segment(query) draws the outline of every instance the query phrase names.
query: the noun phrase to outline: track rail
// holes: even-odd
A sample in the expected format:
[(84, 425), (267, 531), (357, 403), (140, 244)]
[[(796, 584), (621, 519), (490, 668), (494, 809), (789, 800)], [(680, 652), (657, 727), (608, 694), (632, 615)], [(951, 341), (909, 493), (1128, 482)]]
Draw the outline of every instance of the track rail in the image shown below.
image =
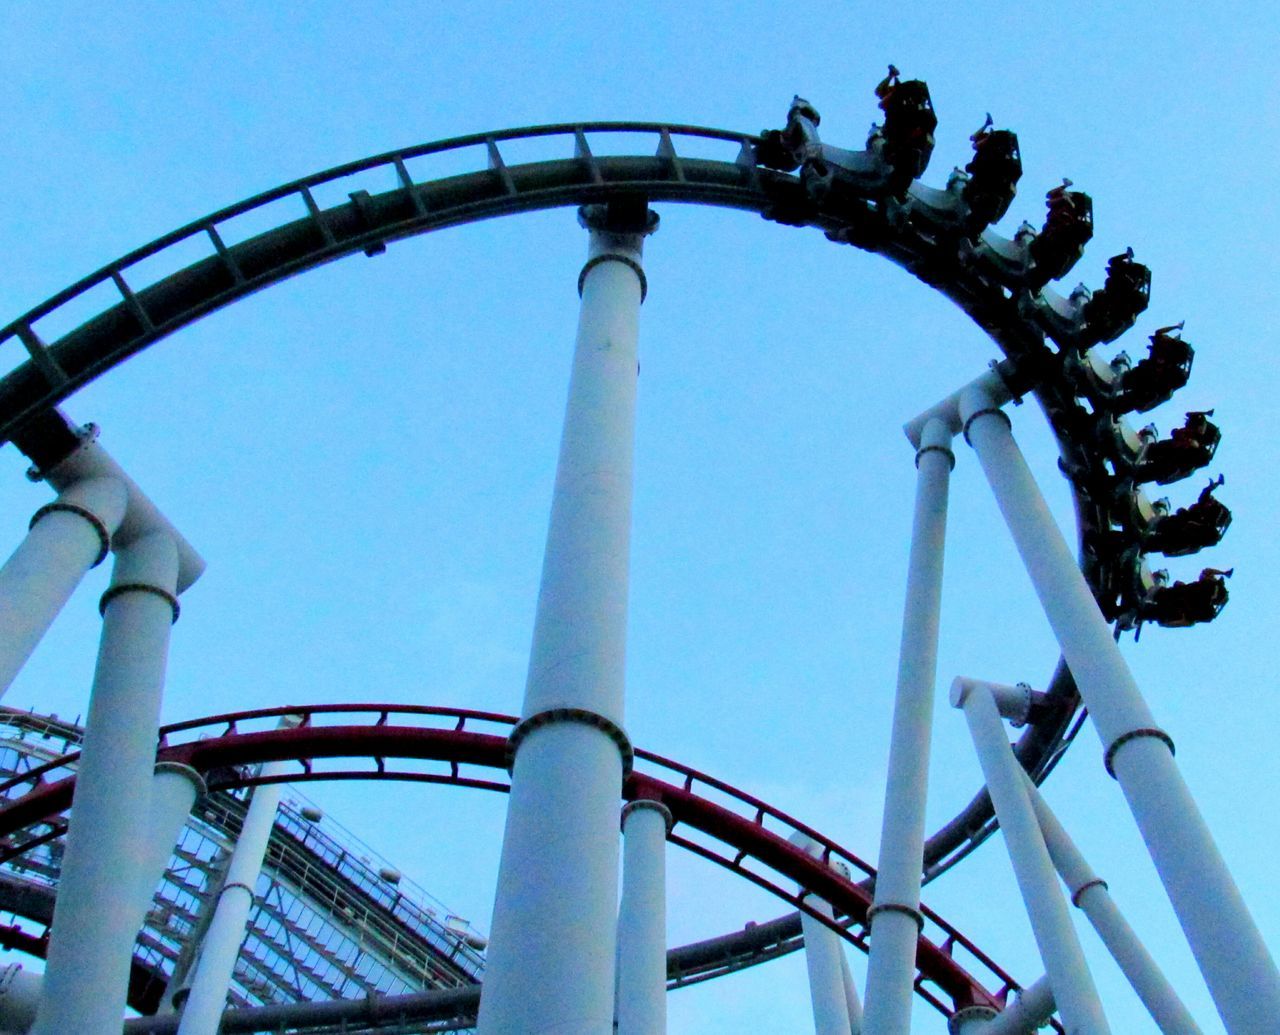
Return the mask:
[[(201, 317), (283, 279), (355, 252), (377, 255), (389, 242), (474, 221), (552, 207), (596, 203), (622, 196), (741, 209), (835, 233), (850, 228), (850, 211), (813, 203), (797, 178), (756, 164), (757, 136), (692, 126), (635, 121), (567, 123), (468, 135), (376, 155), (284, 184), (188, 224), (108, 264), (0, 328), (0, 371), (13, 364), (0, 381), (0, 443), (11, 440), (27, 422), (143, 349)], [(962, 255), (926, 220), (868, 221), (863, 211), (857, 246), (882, 254), (955, 302), (1016, 362), (1028, 388), (1040, 399), (1067, 463), (1086, 473), (1101, 471), (1102, 460), (1086, 442), (1087, 416), (1045, 338), (1058, 332), (1023, 311), (984, 248)], [(1025, 730), (1014, 750), (1036, 782), (1044, 780), (1071, 738), (1079, 697), (1068, 670), (1058, 663), (1042, 716)], [(927, 840), (924, 857), (925, 879), (936, 877), (980, 844), (995, 828), (989, 801), (982, 792)], [(1077, 485), (1076, 508), (1081, 537), (1109, 526), (1106, 501), (1094, 501)], [(533, 145), (565, 156), (517, 163), (510, 156)], [(435, 162), (457, 167), (461, 158), (475, 170), (423, 180)], [(373, 195), (367, 189), (376, 174), (395, 186)], [(238, 240), (245, 223), (274, 227)], [(46, 342), (45, 327), (74, 327)], [(157, 266), (173, 271), (149, 281), (146, 271)], [(615, 153), (634, 148), (643, 139), (647, 154)], [(1085, 574), (1096, 582), (1099, 575), (1086, 557)], [(350, 188), (348, 201), (328, 206)]]
[[(508, 790), (508, 782), (493, 771), (505, 773), (507, 736), (516, 719), (498, 714), (437, 707), (347, 704), (272, 708), (217, 716), (164, 727), (157, 760), (187, 763), (207, 776), (212, 790), (256, 783), (249, 767), (265, 761), (296, 761), (299, 771), (278, 776), (273, 782), (345, 779), (409, 780), (500, 791)], [(788, 814), (711, 776), (649, 752), (636, 751), (637, 767), (624, 783), (623, 799), (657, 798), (671, 810), (675, 823), (669, 841), (752, 881), (797, 908), (810, 911), (800, 895), (790, 889), (792, 881), (831, 903), (842, 922), (833, 922), (813, 913), (862, 951), (867, 951), (866, 915), (872, 899), (865, 880), (875, 873), (865, 861)], [(952, 925), (928, 908), (917, 952), (916, 992), (946, 1016), (968, 1005), (1002, 1006), (1018, 983)], [(76, 755), (71, 753), (9, 781), (1, 789), (11, 792), (27, 785), (32, 789), (0, 809), (0, 838), (8, 838), (37, 824), (54, 822), (71, 803)], [(790, 844), (788, 837), (800, 830), (823, 848), (817, 859)], [(300, 726), (277, 728), (283, 715), (301, 716)], [(832, 862), (843, 862), (855, 876), (849, 879), (830, 867)]]

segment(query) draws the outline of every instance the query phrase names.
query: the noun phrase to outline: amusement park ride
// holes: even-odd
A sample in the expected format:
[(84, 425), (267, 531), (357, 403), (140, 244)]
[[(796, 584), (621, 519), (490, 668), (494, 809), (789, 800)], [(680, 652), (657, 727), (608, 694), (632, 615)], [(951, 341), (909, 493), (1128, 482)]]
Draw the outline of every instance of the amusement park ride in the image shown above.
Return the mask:
[[(638, 1035), (665, 1031), (666, 991), (804, 950), (819, 1035), (895, 1035), (909, 1030), (913, 995), (933, 1004), (955, 1034), (1110, 1030), (1068, 913), (1081, 908), (1164, 1033), (1200, 1030), (1037, 790), (1086, 721), (1094, 726), (1226, 1028), (1235, 1035), (1275, 1032), (1280, 1014), (1280, 977), (1174, 761), (1174, 741), (1154, 720), (1115, 642), (1124, 631), (1211, 621), (1227, 602), (1226, 570), (1174, 583), (1149, 558), (1190, 555), (1219, 542), (1232, 519), (1213, 481), (1178, 509), (1145, 487), (1181, 482), (1211, 464), (1220, 436), (1211, 411), (1193, 412), (1167, 439), (1126, 419), (1168, 401), (1188, 381), (1194, 353), (1179, 324), (1154, 331), (1145, 357), (1102, 354), (1147, 308), (1151, 272), (1128, 251), (1110, 259), (1102, 288), (1055, 293), (1093, 235), (1092, 199), (1067, 181), (1048, 191), (1044, 227), (1023, 224), (1009, 240), (990, 229), (1011, 207), (1022, 170), (1017, 135), (988, 121), (972, 137), (973, 159), (938, 189), (922, 184), (938, 126), (927, 86), (892, 69), (875, 90), (882, 116), (861, 151), (824, 144), (817, 109), (797, 96), (782, 128), (753, 135), (658, 123), (567, 124), (485, 133), (383, 154), (287, 184), (176, 230), (79, 281), (0, 330), (0, 345), (27, 355), (0, 383), (0, 440), (15, 443), (54, 493), (0, 574), (0, 691), (7, 688), (88, 569), (115, 555), (85, 728), (7, 711), (0, 825), (0, 909), (18, 917), (0, 943), (47, 960), (42, 977), (10, 966), (0, 983), (0, 1031), (37, 1033), (399, 1032), (475, 1029), (484, 1035)], [(572, 204), (589, 236), (578, 331), (523, 707), (518, 717), (418, 704), (285, 705), (158, 726), (169, 633), (204, 560), (101, 443), (60, 408), (78, 389), (191, 321), (285, 278), (354, 252), (376, 255), (390, 241), (491, 217)], [(884, 256), (952, 300), (998, 344), (1004, 358), (906, 424), (918, 479), (880, 855), (875, 868), (798, 819), (703, 773), (632, 746), (625, 729), (623, 683), (639, 311), (648, 289), (642, 254), (660, 202), (738, 208)], [(1044, 690), (956, 678), (950, 702), (965, 714), (986, 783), (961, 813), (926, 837), (925, 814), (948, 487), (960, 440), (976, 454), (1063, 653)], [(280, 799), (283, 783), (352, 777), (425, 781), (510, 794), (488, 950), (482, 938), (322, 827), (316, 810)], [(1045, 976), (1024, 988), (920, 899), (921, 886), (961, 861), (999, 827), (1043, 958)], [(771, 891), (794, 911), (708, 941), (667, 948), (663, 857), (669, 844), (694, 852)], [(1078, 516), (1078, 558), (1052, 519), (1014, 438), (1005, 404), (1036, 396), (1058, 441)], [(224, 237), (227, 222), (282, 199), (299, 200), (307, 215), (233, 244)], [(398, 187), (322, 208), (315, 190), (371, 168), (392, 171)], [(42, 321), (105, 286), (112, 302), (55, 341), (42, 340)], [(440, 179), (414, 179), (414, 159), (479, 147), (486, 167)], [(130, 284), (137, 264), (179, 246), (206, 256), (143, 288)], [(562, 158), (509, 164), (508, 143), (534, 137), (564, 143)], [(869, 953), (866, 987), (855, 988), (843, 943)], [(651, 138), (644, 153), (611, 154), (616, 135)], [(1011, 747), (1004, 721), (1023, 731)]]

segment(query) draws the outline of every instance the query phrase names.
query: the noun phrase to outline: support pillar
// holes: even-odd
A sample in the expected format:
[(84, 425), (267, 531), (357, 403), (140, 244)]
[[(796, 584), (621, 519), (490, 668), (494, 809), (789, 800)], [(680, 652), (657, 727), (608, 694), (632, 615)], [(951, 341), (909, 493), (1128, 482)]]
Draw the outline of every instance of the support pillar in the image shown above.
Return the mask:
[(159, 715), (171, 625), (177, 616), (178, 551), (172, 536), (156, 531), (119, 546), (112, 581), (102, 600), (104, 623), (72, 807), (61, 879), (51, 929), (43, 993), (33, 1035), (65, 1035), (72, 1032), (106, 1032), (118, 1029), (123, 1020), (133, 945), (138, 932), (138, 888), (148, 846), (146, 824), (151, 800)]
[[(205, 933), (193, 974), (189, 994), (183, 1006), (177, 1035), (216, 1035), (226, 1006), (227, 994), (254, 900), (254, 890), (267, 850), (283, 788), (282, 783), (262, 783), (255, 787), (219, 893), (212, 919)], [(265, 762), (258, 771), (261, 778), (282, 775), (290, 769), (287, 761)]]
[(628, 803), (622, 811), (623, 849), (622, 892), (618, 926), (617, 1035), (663, 1035), (667, 1030), (666, 1005), (666, 906), (665, 863), (666, 841), (673, 820), (670, 811), (658, 801), (639, 799)]
[[(845, 978), (846, 964), (840, 937), (820, 920), (801, 910), (801, 921), (814, 1024), (815, 1035), (848, 1035), (853, 1029)], [(820, 856), (819, 847), (804, 834), (798, 832), (789, 839), (812, 857)], [(806, 894), (806, 903), (828, 920), (834, 917), (832, 906), (822, 899)], [(804, 895), (808, 889), (800, 888)]]
[(959, 679), (953, 688), (952, 705), (963, 709), (1036, 940), (1060, 1012), (1067, 1030), (1078, 1035), (1105, 1035), (1110, 1031), (1043, 839), (1023, 783), (1022, 770), (1012, 752), (995, 701), (986, 687)]
[(914, 988), (916, 947), (924, 920), (919, 908), (925, 832), (925, 819), (949, 481), (954, 464), (951, 429), (937, 418), (925, 422), (916, 456), (917, 484), (879, 860), (870, 915), (871, 933), (866, 994), (866, 1027), (869, 1032), (902, 1033), (909, 1031)]
[(1280, 974), (1173, 759), (1172, 739), (1157, 726), (1118, 647), (1011, 434), (1009, 419), (981, 389), (972, 389), (959, 401), (966, 439), (973, 446), (1104, 747), (1104, 765), (1119, 782), (1225, 1026), (1231, 1035), (1244, 1035), (1269, 1029), (1280, 1015)]
[(113, 535), (123, 519), (127, 503), (127, 488), (121, 480), (110, 477), (90, 477), (73, 482), (52, 502), (36, 511), (25, 539), (0, 571), (0, 696), (1, 698), (88, 570), (106, 558)]
[(1111, 898), (1106, 882), (1096, 875), (1028, 776), (1025, 780), (1028, 794), (1054, 865), (1070, 893), (1072, 902), (1084, 912), (1164, 1035), (1200, 1035), (1200, 1030), (1174, 989)]
[(206, 792), (204, 778), (190, 766), (174, 762), (160, 762), (155, 768), (151, 789), (151, 798), (145, 850), (138, 874), (138, 921), (134, 926), (136, 932), (142, 927), (154, 897), (155, 891), (167, 868), (178, 840), (198, 797)]
[(1021, 991), (1013, 1001), (992, 1020), (980, 1029), (982, 1035), (1035, 1035), (1052, 1016), (1056, 1008), (1053, 992), (1047, 977), (1043, 977)]
[(618, 849), (617, 805), (632, 752), (622, 726), (639, 307), (646, 288), (641, 262), (642, 239), (658, 222), (641, 200), (582, 210), (581, 219), (591, 233), (589, 256), (578, 281), (582, 300), (521, 721), (510, 738), (512, 780), (478, 1025), (479, 1035), (611, 1035), (614, 1014)]

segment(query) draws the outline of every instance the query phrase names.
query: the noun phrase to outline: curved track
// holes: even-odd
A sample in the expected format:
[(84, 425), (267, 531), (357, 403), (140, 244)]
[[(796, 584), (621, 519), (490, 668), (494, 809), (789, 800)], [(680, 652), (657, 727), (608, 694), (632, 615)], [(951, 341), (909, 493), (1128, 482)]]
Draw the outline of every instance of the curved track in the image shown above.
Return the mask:
[[(206, 775), (211, 791), (256, 783), (249, 767), (265, 761), (296, 760), (301, 768), (271, 782), (352, 779), (380, 779), (427, 782), (498, 791), (510, 789), (504, 778), (493, 779), (493, 771), (506, 772), (508, 731), (517, 721), (509, 716), (439, 707), (353, 704), (263, 709), (174, 724), (163, 729), (158, 761), (184, 762)], [(866, 914), (872, 900), (866, 884), (843, 876), (828, 864), (839, 860), (865, 879), (875, 872), (867, 863), (796, 819), (716, 779), (650, 752), (636, 751), (637, 766), (623, 784), (623, 799), (651, 798), (663, 801), (676, 820), (668, 841), (748, 879), (797, 908), (808, 909), (791, 885), (804, 886), (830, 903), (844, 922), (834, 923), (814, 913), (856, 947), (867, 952)], [(1001, 1007), (1018, 983), (953, 926), (928, 908), (917, 951), (916, 992), (946, 1016), (971, 1004)], [(0, 809), (0, 840), (41, 824), (53, 825), (71, 802), (76, 777), (68, 775), (79, 755), (70, 753), (1, 784), (3, 794), (28, 785), (33, 789)], [(814, 858), (791, 844), (787, 838), (799, 830), (823, 846), (821, 858)], [(276, 722), (283, 715), (302, 715), (301, 726), (279, 729)], [(675, 965), (699, 947), (673, 950)], [(38, 942), (28, 939), (16, 948), (38, 952)], [(7, 853), (16, 856), (35, 842), (27, 841)]]

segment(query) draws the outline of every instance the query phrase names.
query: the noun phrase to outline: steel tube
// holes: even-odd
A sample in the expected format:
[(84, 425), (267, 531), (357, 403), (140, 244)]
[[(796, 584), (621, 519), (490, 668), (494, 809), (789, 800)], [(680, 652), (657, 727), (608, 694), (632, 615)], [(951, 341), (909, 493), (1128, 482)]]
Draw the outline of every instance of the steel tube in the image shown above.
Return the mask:
[(981, 1035), (1034, 1035), (1052, 1016), (1056, 1008), (1052, 988), (1046, 975), (1021, 991), (1013, 1001), (992, 1020), (980, 1028)]
[(953, 686), (952, 705), (963, 709), (1038, 946), (1060, 1013), (1068, 1030), (1079, 1035), (1103, 1035), (1110, 1031), (1041, 833), (1023, 783), (1022, 770), (1012, 751), (993, 697), (983, 686), (967, 683)]
[(1052, 860), (1070, 893), (1072, 902), (1084, 912), (1164, 1035), (1200, 1035), (1200, 1029), (1154, 959), (1141, 942), (1110, 896), (1106, 883), (1098, 878), (1030, 778), (1026, 777), (1025, 781), (1030, 799)]
[(124, 1015), (128, 977), (138, 926), (138, 888), (148, 846), (146, 824), (151, 793), (160, 707), (178, 573), (178, 552), (171, 536), (158, 532), (138, 537), (117, 552), (111, 587), (104, 599), (104, 621), (51, 931), (42, 998), (33, 1033), (39, 1035), (118, 1030)]
[[(815, 1035), (847, 1035), (852, 1029), (846, 993), (844, 955), (839, 936), (816, 917), (802, 911), (801, 921)], [(820, 854), (819, 846), (804, 834), (797, 832), (789, 840), (815, 858)], [(823, 916), (831, 918), (835, 915), (829, 903), (813, 895), (806, 895), (807, 904)], [(804, 894), (808, 890), (802, 887), (798, 891)]]
[(128, 501), (125, 483), (114, 477), (88, 477), (70, 483), (51, 506), (40, 508), (25, 539), (0, 571), (0, 694), (1, 698), (87, 571), (97, 563), (110, 539), (122, 521)]
[(1268, 1030), (1280, 1013), (1280, 975), (1199, 811), (1112, 635), (1012, 436), (1008, 419), (982, 391), (968, 391), (960, 407), (967, 426), (966, 435), (976, 452), (1127, 801), (1228, 1032), (1241, 1035)]
[(872, 910), (872, 933), (866, 987), (866, 1028), (872, 1032), (908, 1032), (914, 989), (916, 947), (922, 921), (919, 911), (929, 763), (950, 474), (953, 466), (952, 432), (944, 421), (932, 418), (924, 424), (916, 457), (917, 483), (879, 859)]
[(138, 920), (134, 930), (140, 929), (151, 906), (156, 889), (169, 865), (174, 849), (196, 801), (206, 790), (205, 780), (195, 769), (180, 763), (162, 762), (156, 765), (152, 780), (149, 817), (144, 854), (138, 872)]
[(513, 733), (514, 761), (478, 1030), (483, 1035), (611, 1035), (614, 1011), (618, 876), (617, 803), (624, 771), (623, 699), (639, 311), (644, 289), (641, 255), (643, 231), (616, 233), (596, 221), (580, 283), (582, 300), (520, 727)]
[[(266, 853), (278, 806), (284, 787), (283, 783), (264, 783), (254, 788), (245, 819), (222, 884), (213, 916), (205, 934), (194, 970), (189, 994), (183, 1006), (177, 1035), (216, 1035), (227, 1001), (228, 990), (254, 899), (254, 890)], [(260, 768), (259, 776), (274, 777), (289, 771), (289, 762), (265, 762)]]
[(671, 823), (671, 814), (661, 803), (639, 798), (623, 809), (623, 863), (622, 892), (618, 923), (617, 980), (617, 1035), (662, 1035), (666, 1030), (666, 982), (667, 976), (665, 855), (667, 834)]

